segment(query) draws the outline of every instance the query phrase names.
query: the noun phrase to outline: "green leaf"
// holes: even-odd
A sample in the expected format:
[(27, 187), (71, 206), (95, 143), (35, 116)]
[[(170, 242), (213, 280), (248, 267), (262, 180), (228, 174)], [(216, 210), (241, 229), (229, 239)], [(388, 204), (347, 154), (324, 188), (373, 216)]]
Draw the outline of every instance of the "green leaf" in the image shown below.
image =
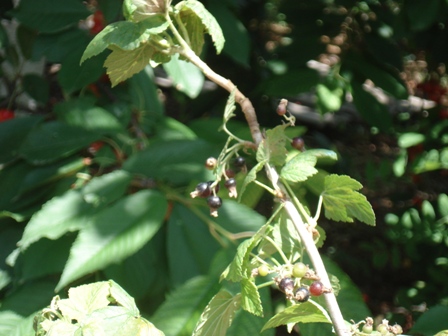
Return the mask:
[(197, 324), (193, 333), (193, 336), (225, 336), (228, 328), (230, 327), (236, 312), (240, 307), (241, 303), (241, 295), (239, 294), (232, 296), (229, 292), (222, 290), (217, 293), (209, 303), (202, 314), (200, 319)]
[(429, 2), (423, 1), (413, 1), (408, 3), (404, 6), (404, 10), (406, 15), (408, 19), (407, 21), (410, 26), (411, 30), (416, 32), (421, 31), (425, 29), (429, 29), (432, 24), (436, 22), (441, 12), (445, 10), (446, 3), (442, 0), (436, 0)]
[(175, 85), (176, 89), (185, 93), (189, 97), (193, 99), (197, 97), (201, 91), (204, 83), (204, 76), (200, 70), (196, 66), (189, 62), (184, 61), (180, 59), (178, 54), (177, 54), (170, 58), (172, 59), (168, 62), (163, 64), (163, 66), (166, 71), (168, 75), (173, 81)]
[(98, 139), (99, 135), (88, 131), (78, 127), (73, 126), (57, 121), (52, 121), (40, 125), (32, 130), (20, 147), (19, 152), (26, 160), (33, 164), (47, 164), (55, 161), (61, 158), (66, 157), (87, 146)]
[(125, 0), (123, 4), (123, 11), (126, 19), (131, 21), (138, 22), (146, 19), (159, 13), (163, 14), (167, 10), (166, 6), (168, 2), (165, 0), (149, 0), (145, 1), (133, 0)]
[(448, 329), (448, 325), (447, 321), (445, 317), (448, 313), (448, 306), (441, 305), (437, 305), (432, 307), (417, 319), (410, 332), (413, 334), (417, 333), (427, 335), (434, 335), (442, 330)]
[(226, 105), (224, 112), (223, 117), (224, 124), (226, 124), (231, 118), (235, 116), (234, 112), (236, 108), (235, 105), (235, 89), (233, 89), (230, 94), (227, 100)]
[(201, 21), (206, 31), (211, 37), (216, 49), (218, 54), (221, 52), (224, 46), (225, 40), (220, 26), (216, 20), (211, 13), (206, 10), (203, 4), (198, 1), (194, 0), (185, 0), (187, 1), (182, 1), (175, 6), (175, 9), (181, 11), (181, 15), (183, 11), (192, 11)]
[(69, 0), (62, 2), (56, 2), (52, 0), (42, 0), (38, 3), (33, 0), (25, 0), (20, 2), (18, 6), (9, 13), (23, 24), (40, 32), (45, 33), (50, 33), (58, 31), (73, 25), (77, 25), (79, 21), (87, 18), (90, 14), (86, 6), (81, 2), (77, 0)]
[(314, 167), (316, 164), (317, 160), (316, 156), (304, 154), (307, 152), (304, 152), (297, 155), (285, 164), (281, 170), (280, 176), (285, 179), (292, 182), (298, 182), (305, 181), (309, 177), (319, 172)]
[(208, 8), (216, 18), (223, 31), (224, 35), (230, 41), (238, 41), (238, 43), (228, 43), (224, 45), (223, 52), (237, 63), (249, 69), (249, 62), (251, 43), (249, 33), (243, 24), (230, 9), (226, 3), (219, 1), (208, 3)]
[(5, 122), (0, 123), (0, 142), (3, 146), (0, 146), (0, 164), (2, 164), (12, 160), (18, 155), (18, 150), (22, 143), (25, 139), (27, 135), (37, 123), (43, 119), (40, 117), (27, 117), (25, 118), (17, 118), (9, 120)]
[(99, 79), (104, 73), (103, 62), (104, 64), (107, 54), (103, 54), (88, 60), (81, 65), (79, 62), (82, 52), (82, 48), (81, 50), (77, 50), (67, 56), (62, 60), (61, 69), (58, 73), (58, 79), (63, 90), (68, 93), (72, 93), (83, 88)]
[(38, 102), (42, 104), (46, 104), (49, 98), (49, 86), (48, 82), (41, 76), (34, 74), (28, 74), (22, 77), (22, 82), (23, 88), (25, 92)]
[(114, 47), (126, 51), (131, 51), (140, 47), (142, 43), (147, 42), (152, 34), (157, 34), (161, 33), (167, 29), (168, 24), (162, 15), (154, 15), (142, 21), (137, 23), (126, 21), (115, 22), (107, 26), (98, 34), (92, 40), (87, 47), (82, 56), (80, 62), (82, 63), (89, 58), (99, 54), (105, 50), (105, 49)]
[[(195, 276), (208, 273), (212, 261), (219, 248), (219, 245), (210, 233), (210, 229), (200, 218), (187, 208), (179, 204), (175, 204), (172, 210), (167, 229), (167, 239), (166, 244), (169, 270), (173, 284), (177, 286)], [(202, 243), (207, 241), (207, 244)]]
[(151, 44), (141, 44), (138, 48), (128, 51), (112, 46), (112, 53), (107, 58), (104, 65), (107, 69), (107, 73), (109, 76), (113, 87), (119, 83), (131, 77), (145, 68), (149, 63), (149, 61), (154, 54), (156, 50)]
[(341, 108), (343, 95), (344, 92), (342, 88), (338, 87), (333, 88), (321, 83), (316, 86), (317, 105), (319, 108), (321, 114), (338, 111)]
[(80, 127), (103, 134), (113, 134), (116, 132), (123, 132), (124, 128), (113, 114), (102, 108), (94, 105), (94, 100), (89, 98), (80, 98), (62, 102), (54, 106), (54, 111), (59, 119), (71, 125)]
[(389, 111), (388, 107), (379, 102), (376, 98), (369, 93), (370, 92), (365, 91), (361, 83), (356, 81), (352, 81), (351, 84), (352, 85), (353, 101), (357, 109), (363, 118), (371, 125), (377, 127), (381, 130), (385, 132), (389, 132), (393, 124), (391, 115)]
[(260, 295), (256, 286), (252, 279), (241, 279), (241, 307), (245, 310), (257, 316), (263, 317), (263, 309), (260, 297)]
[(56, 291), (82, 276), (105, 267), (110, 264), (123, 260), (137, 251), (157, 232), (161, 225), (166, 212), (167, 206), (166, 200), (163, 195), (155, 191), (142, 190), (123, 199), (107, 209), (101, 211), (91, 219), (91, 223), (82, 229), (72, 247), (65, 269), (57, 286)]
[(75, 320), (79, 322), (83, 321), (87, 316), (96, 310), (109, 306), (109, 284), (107, 281), (103, 281), (71, 288), (68, 290), (68, 298), (57, 301), (57, 306), (64, 316), (70, 320)]
[(135, 302), (134, 298), (129, 295), (122, 287), (112, 280), (109, 280), (110, 290), (110, 295), (116, 302), (117, 303), (128, 310), (132, 315), (137, 316), (139, 315), (139, 311), (135, 303)]
[(262, 161), (260, 162), (259, 162), (249, 171), (244, 180), (240, 190), (239, 193), (239, 199), (240, 201), (243, 194), (246, 189), (248, 184), (256, 180), (257, 176), (256, 177), (257, 172), (258, 172), (263, 168), (266, 163), (266, 161)]
[(132, 173), (141, 174), (152, 178), (170, 181), (170, 183), (177, 184), (187, 184), (193, 180), (205, 181), (209, 176), (204, 166), (204, 161), (216, 150), (209, 144), (199, 138), (194, 140), (177, 140), (157, 142), (154, 143), (146, 149), (133, 155), (124, 163), (123, 168)]
[(273, 328), (290, 323), (319, 323), (317, 322), (326, 323), (331, 323), (329, 316), (323, 308), (312, 301), (306, 301), (308, 302), (293, 305), (285, 309), (281, 312), (277, 314), (268, 321), (264, 326), (262, 330), (263, 331), (269, 328)]
[(398, 144), (400, 148), (408, 148), (419, 144), (425, 141), (425, 135), (419, 133), (410, 132), (402, 134), (398, 137)]
[[(169, 294), (167, 298), (151, 318), (151, 321), (168, 336), (177, 335), (183, 335), (183, 332), (193, 317), (197, 321), (197, 316), (204, 308), (217, 290), (217, 282), (212, 278), (204, 276), (199, 276), (190, 280)], [(184, 332), (191, 335), (191, 329)], [(217, 332), (220, 330), (214, 330)]]
[(283, 125), (277, 125), (274, 129), (266, 131), (266, 137), (263, 141), (258, 147), (256, 157), (258, 162), (266, 161), (270, 163), (275, 166), (280, 166), (284, 164), (287, 155), (287, 151), (285, 147), (287, 138), (285, 134), (285, 129), (289, 125), (285, 124)]
[(129, 174), (123, 171), (118, 170), (111, 173), (98, 177), (94, 178), (84, 187), (80, 190), (69, 190), (64, 195), (54, 198), (45, 204), (40, 211), (36, 212), (27, 225), (24, 231), (22, 238), (18, 243), (19, 248), (23, 251), (31, 244), (43, 237), (55, 240), (62, 236), (65, 233), (78, 230), (86, 225), (93, 213), (103, 208), (109, 203), (117, 199), (123, 195), (130, 181), (131, 177)]
[(365, 196), (356, 191), (362, 188), (361, 184), (355, 180), (345, 175), (336, 175), (332, 174), (325, 177), (325, 188), (322, 194), (325, 211), (325, 216), (330, 220), (352, 222), (355, 218), (369, 225), (375, 225), (375, 215), (371, 206)]

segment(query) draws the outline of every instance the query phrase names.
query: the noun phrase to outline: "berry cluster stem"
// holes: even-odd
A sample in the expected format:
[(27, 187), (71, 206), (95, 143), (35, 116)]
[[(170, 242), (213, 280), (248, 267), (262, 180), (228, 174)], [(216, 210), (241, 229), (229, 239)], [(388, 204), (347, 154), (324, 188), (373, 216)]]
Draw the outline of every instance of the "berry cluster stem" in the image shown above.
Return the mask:
[[(263, 138), (257, 118), (255, 110), (250, 100), (246, 97), (236, 87), (231, 81), (216, 73), (204, 62), (200, 59), (182, 38), (167, 14), (167, 19), (174, 34), (178, 39), (181, 46), (177, 51), (183, 56), (200, 69), (206, 77), (229, 92), (235, 91), (235, 100), (240, 106), (244, 114), (250, 130), (254, 143), (258, 146), (263, 140)], [(325, 287), (331, 288), (329, 278), (322, 260), (315, 244), (312, 236), (308, 231), (301, 217), (293, 203), (291, 201), (291, 197), (279, 181), (278, 175), (275, 169), (267, 164), (266, 167), (268, 177), (272, 182), (276, 188), (279, 188), (285, 197), (284, 205), (287, 212), (294, 224), (316, 271)], [(325, 298), (328, 310), (333, 323), (334, 330), (338, 336), (349, 336), (350, 332), (345, 325), (345, 323), (334, 293), (325, 293)]]

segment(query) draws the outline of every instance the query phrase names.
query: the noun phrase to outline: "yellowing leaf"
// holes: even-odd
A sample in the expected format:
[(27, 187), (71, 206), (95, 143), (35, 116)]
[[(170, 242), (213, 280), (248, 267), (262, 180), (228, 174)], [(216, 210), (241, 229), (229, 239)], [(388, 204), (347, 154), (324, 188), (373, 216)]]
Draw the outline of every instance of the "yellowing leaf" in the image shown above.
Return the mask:
[(117, 47), (111, 47), (112, 53), (107, 58), (104, 65), (107, 69), (107, 74), (109, 75), (112, 85), (115, 86), (119, 83), (131, 77), (142, 70), (148, 65), (151, 58), (156, 51), (150, 44), (143, 44), (136, 49), (128, 51), (123, 50)]
[(236, 312), (240, 307), (241, 295), (239, 294), (232, 296), (229, 292), (222, 290), (215, 295), (204, 310), (193, 332), (193, 336), (225, 336), (228, 328), (230, 327)]
[(362, 188), (362, 185), (357, 181), (345, 175), (336, 175), (332, 174), (325, 177), (325, 186), (322, 194), (325, 211), (325, 216), (330, 219), (337, 221), (353, 222), (355, 218), (369, 225), (375, 225), (375, 215), (371, 206), (364, 195), (356, 191)]

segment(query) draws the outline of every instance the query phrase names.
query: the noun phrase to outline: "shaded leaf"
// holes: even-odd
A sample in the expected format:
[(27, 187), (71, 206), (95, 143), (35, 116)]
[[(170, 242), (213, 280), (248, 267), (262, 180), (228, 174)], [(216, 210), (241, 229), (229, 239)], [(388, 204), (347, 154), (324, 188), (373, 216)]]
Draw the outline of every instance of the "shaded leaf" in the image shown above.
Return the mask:
[(448, 306), (439, 305), (432, 307), (419, 317), (413, 326), (410, 332), (415, 333), (427, 335), (434, 335), (443, 330), (448, 329), (448, 324), (446, 318), (448, 311)]
[(256, 180), (257, 176), (256, 174), (263, 168), (266, 163), (266, 161), (262, 161), (260, 162), (259, 162), (249, 171), (244, 180), (240, 190), (239, 193), (239, 199), (240, 201), (243, 194), (246, 189), (248, 184)]
[(204, 310), (193, 333), (193, 336), (225, 336), (227, 331), (233, 320), (235, 313), (239, 308), (241, 303), (241, 295), (239, 294), (232, 296), (228, 291), (222, 290), (216, 294)]
[(284, 164), (287, 155), (287, 151), (285, 147), (287, 138), (284, 132), (285, 128), (289, 126), (286, 124), (282, 125), (278, 125), (273, 129), (266, 131), (266, 137), (263, 141), (258, 147), (256, 157), (258, 162), (266, 161), (276, 166), (280, 166)]
[(337, 221), (353, 222), (354, 218), (355, 218), (369, 225), (375, 225), (375, 215), (371, 206), (365, 196), (356, 191), (362, 188), (361, 184), (355, 180), (345, 175), (336, 175), (332, 174), (325, 177), (325, 189), (322, 194), (325, 211), (325, 216), (330, 219)]
[[(180, 335), (192, 318), (197, 319), (197, 315), (202, 311), (217, 290), (217, 284), (215, 280), (209, 277), (203, 276), (199, 276), (190, 280), (169, 294), (167, 298), (151, 318), (151, 321), (168, 336)], [(191, 330), (189, 330), (188, 334), (191, 334)]]
[(137, 251), (157, 232), (161, 225), (166, 212), (167, 204), (163, 195), (155, 191), (143, 190), (122, 199), (112, 206), (98, 213), (86, 227), (82, 229), (72, 247), (68, 261), (56, 289), (56, 291), (82, 276), (103, 268), (113, 263), (123, 260)]

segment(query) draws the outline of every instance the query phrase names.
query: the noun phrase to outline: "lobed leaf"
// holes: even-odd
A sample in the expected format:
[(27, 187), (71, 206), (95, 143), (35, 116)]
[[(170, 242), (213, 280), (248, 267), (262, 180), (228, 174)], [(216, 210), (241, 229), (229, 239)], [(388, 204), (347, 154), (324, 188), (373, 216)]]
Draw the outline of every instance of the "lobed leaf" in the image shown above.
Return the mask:
[(117, 47), (111, 47), (112, 53), (107, 58), (104, 65), (107, 69), (107, 73), (111, 81), (113, 87), (125, 80), (131, 77), (145, 68), (156, 51), (156, 49), (150, 44), (145, 43), (140, 45), (138, 48), (131, 50), (124, 50)]
[(211, 37), (216, 49), (218, 54), (221, 52), (224, 46), (225, 40), (220, 26), (212, 14), (206, 9), (202, 3), (196, 0), (186, 0), (182, 1), (175, 6), (175, 9), (180, 11), (181, 13), (184, 11), (192, 11), (201, 21), (206, 31)]
[(315, 156), (306, 154), (304, 154), (308, 152), (304, 152), (297, 155), (285, 164), (281, 170), (280, 176), (285, 179), (292, 182), (299, 182), (307, 180), (307, 178), (317, 173), (318, 172), (316, 168), (314, 168), (317, 162), (317, 158)]
[(168, 22), (164, 19), (163, 15), (154, 15), (143, 21), (136, 23), (128, 21), (122, 21), (113, 23), (107, 26), (98, 34), (94, 37), (85, 50), (81, 58), (80, 63), (94, 56), (99, 54), (108, 48), (118, 48), (122, 50), (131, 51), (140, 47), (142, 43), (147, 42), (152, 34), (158, 34), (166, 30), (168, 26)]
[(241, 307), (245, 310), (257, 316), (263, 317), (263, 309), (259, 292), (253, 280), (249, 279), (241, 279)]
[(236, 311), (240, 308), (241, 302), (241, 295), (239, 294), (232, 296), (228, 291), (222, 290), (216, 294), (205, 308), (193, 332), (193, 336), (225, 336), (227, 331), (233, 320)]
[(257, 151), (256, 158), (258, 162), (266, 161), (270, 163), (275, 166), (279, 166), (283, 165), (286, 160), (287, 155), (287, 151), (285, 147), (287, 137), (284, 132), (286, 127), (289, 125), (285, 124), (283, 125), (278, 125), (273, 129), (266, 131), (266, 137), (263, 141), (259, 146)]
[(262, 330), (263, 331), (269, 328), (273, 328), (291, 323), (315, 323), (319, 322), (324, 323), (331, 323), (330, 319), (327, 312), (319, 305), (311, 301), (306, 301), (308, 302), (293, 305), (285, 309), (281, 312), (277, 314), (268, 321), (264, 326)]
[(371, 206), (364, 195), (356, 191), (362, 188), (361, 184), (355, 180), (345, 175), (336, 175), (332, 174), (325, 177), (325, 186), (322, 194), (325, 211), (325, 216), (330, 220), (352, 222), (355, 218), (369, 225), (375, 225), (375, 215)]

